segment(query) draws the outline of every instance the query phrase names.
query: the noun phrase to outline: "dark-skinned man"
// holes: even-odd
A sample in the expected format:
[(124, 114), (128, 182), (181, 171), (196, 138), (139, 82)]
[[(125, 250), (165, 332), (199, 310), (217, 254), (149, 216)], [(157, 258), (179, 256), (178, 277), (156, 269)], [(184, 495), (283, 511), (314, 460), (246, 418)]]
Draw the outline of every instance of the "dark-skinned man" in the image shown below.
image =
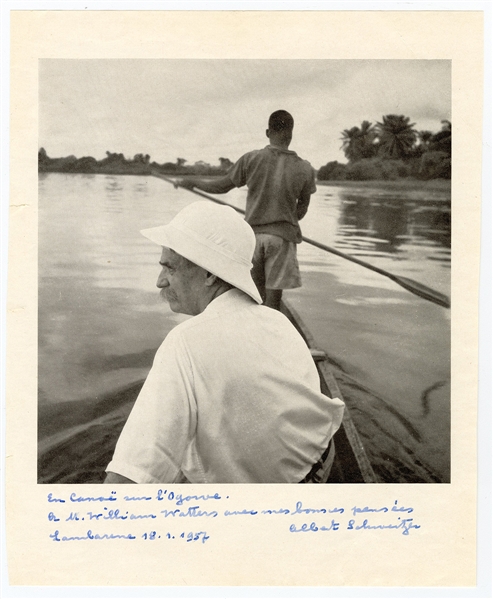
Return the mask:
[(248, 152), (237, 161), (226, 176), (213, 180), (206, 180), (194, 177), (182, 179), (176, 183), (189, 189), (197, 188), (203, 191), (216, 194), (226, 193), (234, 188), (246, 185), (248, 189), (245, 219), (252, 227), (256, 236), (256, 246), (253, 261), (252, 276), (265, 305), (280, 310), (283, 289), (296, 288), (302, 286), (297, 257), (296, 245), (302, 241), (299, 222), (307, 212), (311, 194), (316, 191), (314, 170), (308, 162), (289, 149), (292, 138), (294, 123), (292, 116), (284, 110), (278, 110), (270, 116), (266, 133), (270, 143), (265, 148)]

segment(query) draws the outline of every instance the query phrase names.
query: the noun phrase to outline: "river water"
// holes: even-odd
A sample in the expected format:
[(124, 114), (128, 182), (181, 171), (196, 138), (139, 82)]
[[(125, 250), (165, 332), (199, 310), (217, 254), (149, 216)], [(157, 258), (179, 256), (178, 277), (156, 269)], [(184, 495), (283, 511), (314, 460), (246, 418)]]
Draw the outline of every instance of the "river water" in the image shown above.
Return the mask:
[[(188, 317), (172, 313), (159, 297), (155, 284), (159, 270), (159, 250), (139, 234), (139, 230), (169, 221), (181, 208), (198, 199), (194, 194), (152, 177), (46, 173), (39, 177), (39, 346), (38, 369), (40, 414), (54, 404), (75, 405), (102, 400), (145, 378), (158, 345), (172, 327)], [(448, 482), (450, 478), (450, 311), (414, 295), (383, 276), (304, 243), (298, 251), (304, 287), (284, 293), (312, 333), (319, 347), (328, 354), (340, 387), (375, 470), (382, 482)], [(319, 186), (301, 227), (304, 235), (400, 276), (409, 278), (450, 295), (450, 192), (442, 191), (393, 190), (369, 188), (362, 183), (360, 187)], [(240, 188), (220, 198), (244, 208), (246, 191)], [(57, 430), (58, 422), (40, 419), (39, 440)]]

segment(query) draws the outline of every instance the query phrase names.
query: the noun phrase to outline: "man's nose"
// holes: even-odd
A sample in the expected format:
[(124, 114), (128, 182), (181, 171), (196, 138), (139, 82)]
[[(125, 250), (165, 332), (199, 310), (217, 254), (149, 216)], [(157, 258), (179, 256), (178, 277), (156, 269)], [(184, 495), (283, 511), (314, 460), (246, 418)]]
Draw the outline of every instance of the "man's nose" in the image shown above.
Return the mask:
[(158, 279), (156, 284), (158, 288), (164, 288), (168, 286), (169, 284), (168, 277), (167, 279), (167, 274), (164, 269), (163, 269), (160, 274), (159, 273)]

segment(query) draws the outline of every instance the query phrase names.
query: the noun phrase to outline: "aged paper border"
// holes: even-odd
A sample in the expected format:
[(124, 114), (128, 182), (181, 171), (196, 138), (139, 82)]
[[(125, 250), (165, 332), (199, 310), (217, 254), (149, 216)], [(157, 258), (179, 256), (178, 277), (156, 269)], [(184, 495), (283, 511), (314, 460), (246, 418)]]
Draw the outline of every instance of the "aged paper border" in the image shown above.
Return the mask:
[[(14, 585), (169, 585), (436, 586), (475, 586), (476, 425), (479, 253), (482, 124), (477, 115), (481, 112), (483, 71), (482, 12), (296, 12), (131, 12), (24, 11), (11, 13), (11, 153), (7, 384), (7, 537), (10, 583)], [(37, 58), (78, 58), (97, 58), (185, 58), (428, 58), (452, 60), (453, 86), (454, 163), (453, 178), (452, 355), (452, 483), (448, 485), (399, 485), (399, 494), (419, 509), (428, 532), (420, 540), (409, 543), (404, 556), (402, 547), (390, 541), (376, 551), (372, 542), (342, 544), (327, 556), (327, 548), (316, 542), (302, 548), (314, 559), (309, 575), (298, 567), (299, 555), (295, 545), (281, 550), (268, 531), (239, 550), (229, 532), (220, 551), (197, 557), (193, 568), (185, 555), (175, 555), (170, 573), (159, 572), (157, 556), (146, 553), (119, 556), (120, 567), (109, 570), (108, 562), (114, 563), (114, 549), (72, 551), (54, 555), (40, 522), (45, 519), (46, 487), (36, 486), (36, 336), (37, 308), (35, 284), (37, 277)], [(356, 486), (330, 489), (335, 500), (383, 501), (396, 492), (391, 485)], [(254, 560), (252, 548), (267, 543), (268, 553), (277, 570), (275, 576), (262, 567), (266, 553)], [(262, 491), (273, 497), (294, 497), (292, 489), (271, 487)], [(246, 562), (235, 573), (225, 555), (232, 550)], [(242, 497), (254, 499), (259, 490), (249, 486), (241, 489)], [(366, 35), (374, 30), (386, 31), (384, 36)], [(308, 497), (321, 497), (319, 490), (310, 490)], [(296, 44), (285, 45), (284, 39), (296, 39)], [(83, 572), (75, 566), (83, 560)], [(164, 28), (171, 33), (164, 38)]]

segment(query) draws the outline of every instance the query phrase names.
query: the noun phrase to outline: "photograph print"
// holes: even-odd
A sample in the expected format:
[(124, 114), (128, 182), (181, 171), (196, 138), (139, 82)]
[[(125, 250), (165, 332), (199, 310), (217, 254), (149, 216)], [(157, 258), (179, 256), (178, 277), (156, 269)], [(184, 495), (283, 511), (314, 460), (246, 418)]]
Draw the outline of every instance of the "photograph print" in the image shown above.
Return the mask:
[(39, 59), (38, 216), (38, 478), (39, 484), (130, 483), (449, 483), (451, 467), (451, 325), (451, 60)]

